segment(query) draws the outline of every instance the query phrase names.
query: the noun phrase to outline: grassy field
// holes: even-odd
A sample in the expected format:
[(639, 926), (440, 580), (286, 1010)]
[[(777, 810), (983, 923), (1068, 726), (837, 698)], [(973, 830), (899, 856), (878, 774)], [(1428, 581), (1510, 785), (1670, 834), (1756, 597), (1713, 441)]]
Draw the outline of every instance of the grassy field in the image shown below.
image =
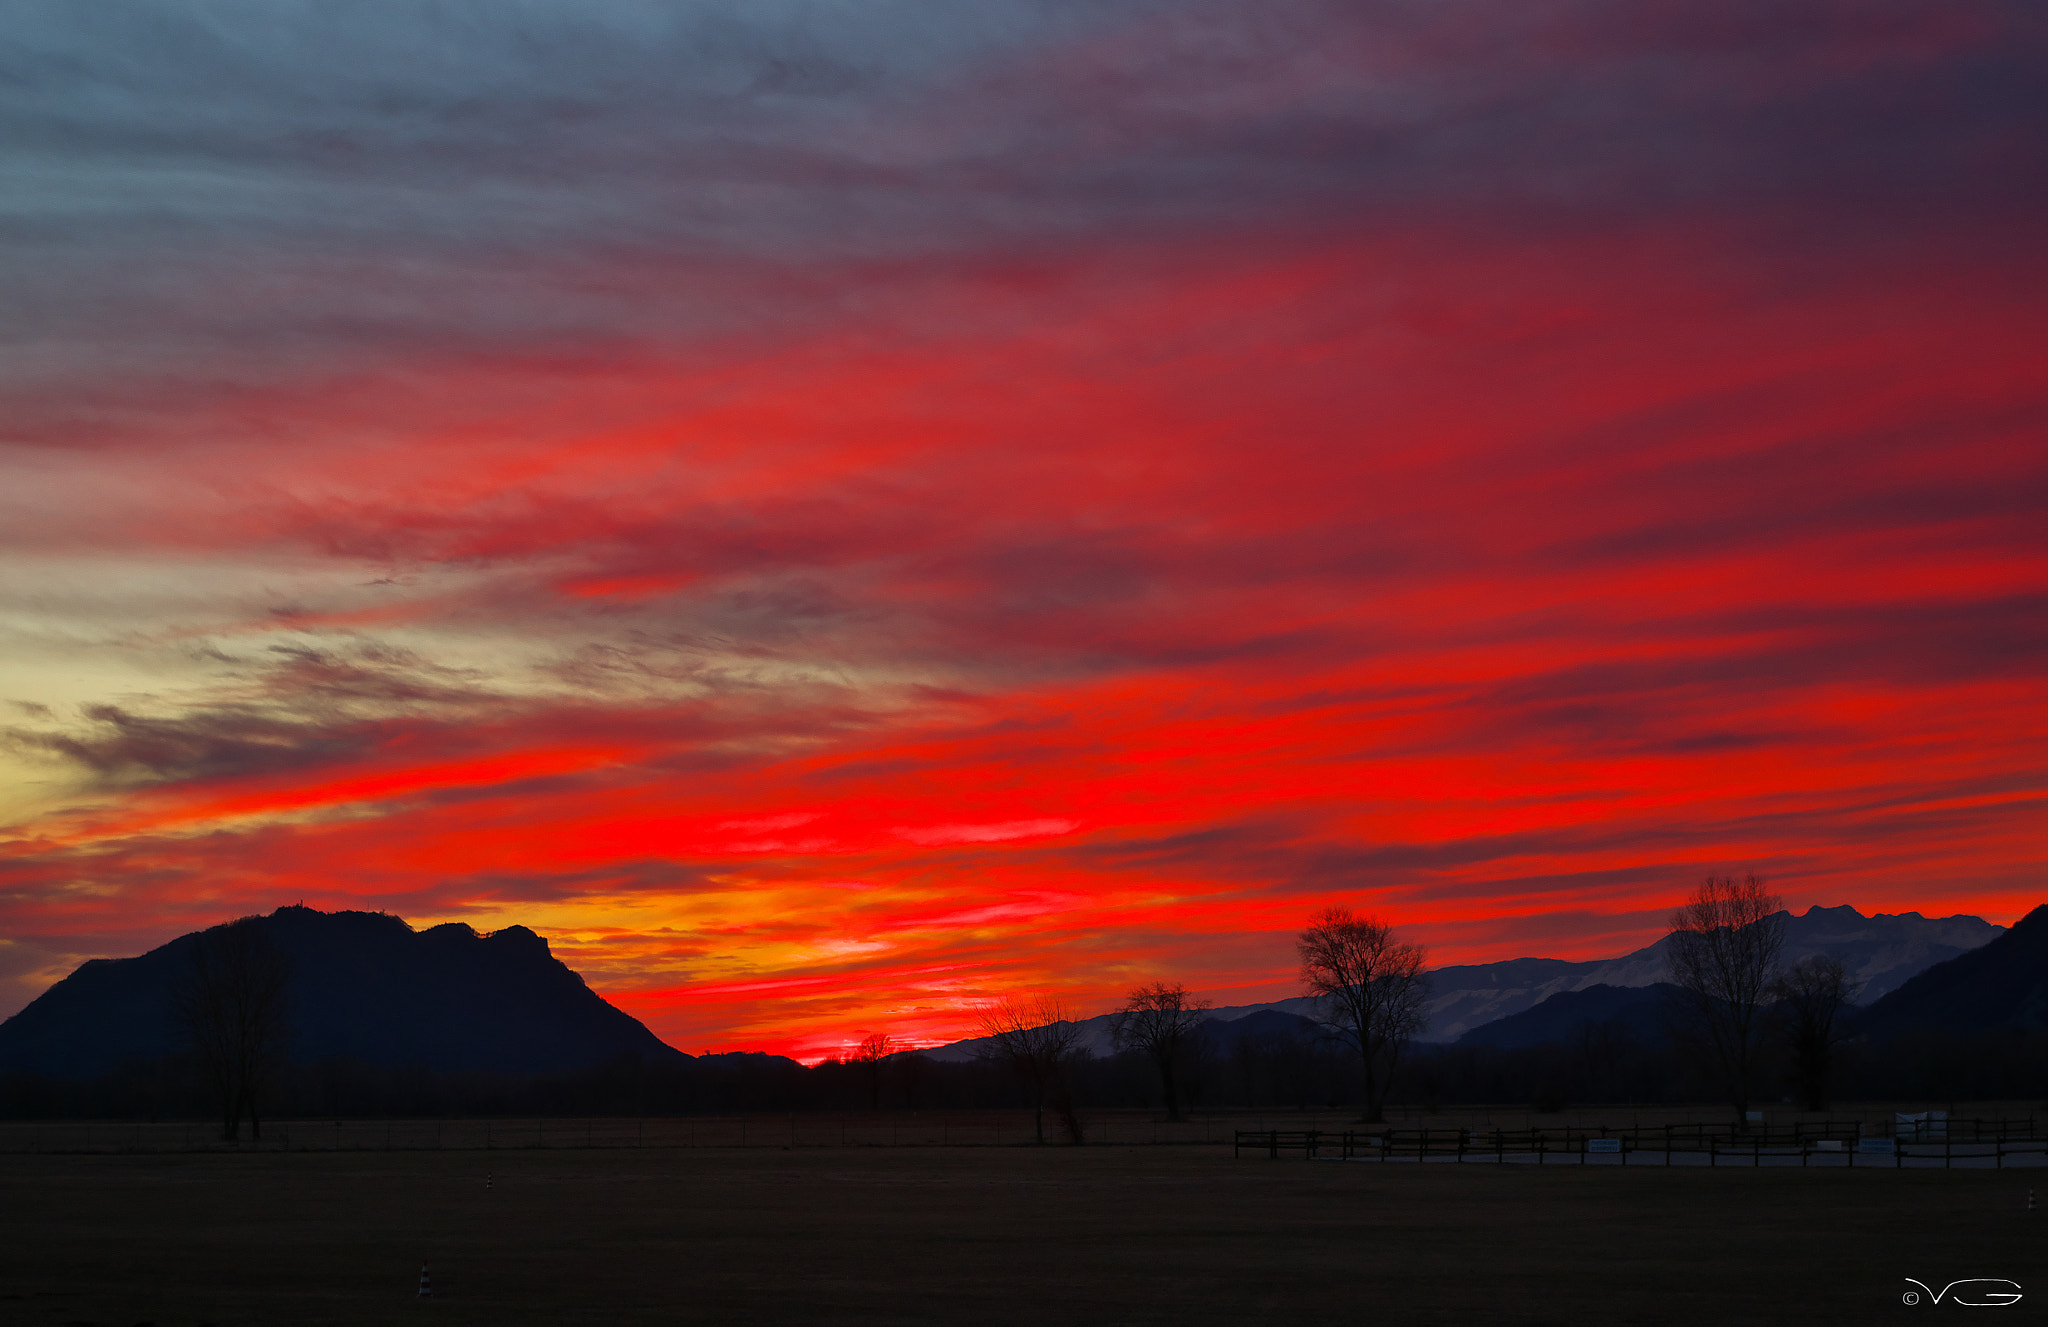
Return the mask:
[[(178, 1327), (316, 1323), (1509, 1323), (1863, 1323), (1950, 1309), (1901, 1304), (1906, 1276), (1939, 1285), (1965, 1276), (2008, 1276), (2029, 1289), (2013, 1320), (2026, 1321), (2048, 1303), (2048, 1213), (2026, 1214), (2027, 1172), (1659, 1170), (1328, 1164), (1232, 1157), (1228, 1147), (653, 1148), (9, 1156), (0, 1159), (0, 1323)], [(433, 1298), (416, 1297), (421, 1260), (431, 1265)]]

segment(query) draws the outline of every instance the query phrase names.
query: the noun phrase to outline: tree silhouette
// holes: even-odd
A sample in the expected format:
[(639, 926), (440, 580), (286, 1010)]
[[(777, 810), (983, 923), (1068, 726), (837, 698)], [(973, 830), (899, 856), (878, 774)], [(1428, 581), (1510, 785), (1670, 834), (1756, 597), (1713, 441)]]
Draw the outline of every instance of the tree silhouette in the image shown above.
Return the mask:
[(1072, 1133), (1075, 1119), (1066, 1098), (1064, 1070), (1081, 1034), (1067, 1006), (1057, 998), (1041, 996), (1027, 1001), (1009, 997), (982, 1010), (980, 1021), (988, 1040), (985, 1055), (1008, 1065), (1026, 1084), (1033, 1101), (1035, 1138), (1040, 1145), (1044, 1142), (1043, 1120), (1048, 1097), (1057, 1094)]
[(291, 965), (265, 932), (259, 917), (246, 917), (194, 936), (188, 970), (172, 991), (173, 1009), (200, 1071), (222, 1109), (222, 1139), (237, 1140), (244, 1115), (254, 1138), (261, 1140), (260, 1105), (262, 1091), (283, 1052), (288, 1036), (286, 997)]
[(849, 1061), (859, 1066), (867, 1080), (870, 1089), (871, 1109), (879, 1109), (883, 1067), (892, 1053), (892, 1041), (886, 1033), (877, 1032), (868, 1035), (857, 1045)]
[(1180, 1118), (1175, 1070), (1197, 1026), (1211, 1006), (1210, 1001), (1191, 999), (1184, 986), (1156, 982), (1131, 990), (1122, 1009), (1111, 1017), (1112, 1034), (1118, 1048), (1142, 1051), (1153, 1063), (1160, 1077), (1168, 1120), (1177, 1122)]
[(1297, 940), (1304, 984), (1312, 996), (1322, 997), (1323, 1021), (1358, 1054), (1364, 1073), (1364, 1121), (1376, 1123), (1384, 1119), (1384, 1099), (1391, 1087), (1404, 1047), (1424, 1025), (1423, 1003), (1427, 994), (1426, 947), (1394, 941), (1392, 927), (1339, 906), (1322, 910)]
[(1840, 958), (1814, 954), (1789, 967), (1770, 988), (1776, 1014), (1793, 1059), (1797, 1089), (1804, 1110), (1824, 1110), (1828, 1106), (1833, 1053), (1842, 1040), (1838, 1027), (1839, 1014), (1852, 1000), (1857, 987)]
[(1747, 1112), (1763, 1033), (1763, 1013), (1777, 975), (1785, 924), (1782, 898), (1768, 891), (1762, 878), (1750, 873), (1741, 879), (1709, 877), (1671, 917), (1666, 958), (1672, 983), (1678, 988), (1680, 1029), (1696, 1044), (1705, 1046), (1720, 1073), (1727, 1097), (1738, 1113)]

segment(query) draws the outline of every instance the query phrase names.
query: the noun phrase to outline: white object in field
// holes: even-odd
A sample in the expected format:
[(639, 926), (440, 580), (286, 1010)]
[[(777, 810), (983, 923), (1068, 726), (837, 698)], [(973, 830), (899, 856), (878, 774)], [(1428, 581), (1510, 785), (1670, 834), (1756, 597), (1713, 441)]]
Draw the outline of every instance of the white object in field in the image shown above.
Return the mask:
[(1910, 1137), (1914, 1139), (1945, 1139), (1948, 1112), (1944, 1110), (1931, 1110), (1915, 1113), (1896, 1112), (1895, 1120), (1896, 1132), (1899, 1137)]

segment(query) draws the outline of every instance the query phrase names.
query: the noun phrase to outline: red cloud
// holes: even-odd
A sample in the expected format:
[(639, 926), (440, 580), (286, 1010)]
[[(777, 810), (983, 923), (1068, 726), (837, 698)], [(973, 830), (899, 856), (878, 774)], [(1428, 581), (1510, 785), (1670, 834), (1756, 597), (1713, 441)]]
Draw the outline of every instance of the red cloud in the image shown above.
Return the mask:
[[(389, 237), (391, 262), (240, 253), (161, 363), (100, 327), (106, 351), (21, 386), (1, 539), (33, 585), (8, 601), (35, 673), (7, 757), (51, 782), (0, 847), (0, 913), (21, 1000), (68, 963), (288, 900), (538, 927), (602, 989), (682, 1045), (825, 1051), (861, 1030), (950, 1039), (990, 995), (1042, 988), (1093, 1006), (1154, 975), (1237, 1000), (1292, 992), (1291, 932), (1326, 902), (1364, 903), (1455, 960), (1616, 952), (1654, 937), (1663, 908), (1701, 874), (1753, 865), (1797, 901), (2013, 915), (2038, 901), (2048, 659), (2048, 310), (2023, 106), (1944, 95), (1981, 68), (2025, 68), (2039, 44), (1982, 5), (1850, 28), (1827, 6), (1563, 7), (1488, 26), (1308, 4), (1287, 11), (1327, 40), (1276, 43), (1250, 10), (1205, 5), (1164, 40), (1147, 24), (965, 55), (866, 124), (873, 141), (769, 142), (766, 188), (860, 232), (792, 224), (739, 254), (661, 232), (505, 238), (476, 271)], [(270, 281), (301, 292), (303, 339), (269, 337)], [(916, 109), (933, 90), (981, 89), (941, 117)]]

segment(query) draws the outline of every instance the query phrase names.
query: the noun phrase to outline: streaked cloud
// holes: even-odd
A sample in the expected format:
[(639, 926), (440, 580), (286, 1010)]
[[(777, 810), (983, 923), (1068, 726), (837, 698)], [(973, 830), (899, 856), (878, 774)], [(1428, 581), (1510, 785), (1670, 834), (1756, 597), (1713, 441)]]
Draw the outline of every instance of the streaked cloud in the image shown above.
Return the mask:
[(1799, 901), (2013, 916), (2039, 900), (2048, 565), (2043, 222), (2048, 25), (2018, 3), (1264, 3), (334, 6), (24, 5), (0, 54), (10, 190), (1, 206), (0, 665), (0, 977), (18, 1005), (73, 963), (286, 900), (529, 926), (677, 1044), (819, 1049), (861, 1030), (955, 1036), (990, 995), (1045, 988), (1097, 1003), (1151, 974), (1243, 999), (1289, 991), (1292, 928), (1325, 901), (1382, 910), (1454, 959), (1606, 953), (1642, 942), (1695, 875), (1753, 865)]

